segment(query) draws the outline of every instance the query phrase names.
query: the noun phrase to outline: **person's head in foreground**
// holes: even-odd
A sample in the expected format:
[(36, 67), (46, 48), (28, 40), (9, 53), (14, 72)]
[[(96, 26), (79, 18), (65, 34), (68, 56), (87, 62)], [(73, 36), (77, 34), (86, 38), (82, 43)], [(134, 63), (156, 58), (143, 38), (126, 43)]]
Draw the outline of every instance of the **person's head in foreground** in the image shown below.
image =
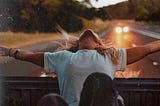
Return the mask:
[(85, 81), (83, 87), (80, 98), (79, 106), (117, 106), (116, 98), (116, 94), (112, 79), (106, 74), (102, 73), (95, 72), (95, 73), (90, 74)]
[(38, 102), (37, 106), (69, 106), (64, 100), (62, 97), (56, 94), (50, 94), (43, 96)]
[(86, 50), (84, 49), (91, 50), (97, 50), (98, 53), (105, 57), (106, 55), (110, 55), (111, 57), (112, 62), (115, 64), (118, 62), (117, 57), (118, 59), (118, 54), (115, 48), (113, 47), (106, 47), (106, 46), (103, 42), (101, 38), (99, 38), (98, 34), (97, 34), (90, 29), (89, 29), (87, 30), (86, 30), (82, 33), (80, 35), (79, 40), (78, 40), (74, 43), (73, 44), (68, 50), (72, 52), (77, 52), (79, 50)]

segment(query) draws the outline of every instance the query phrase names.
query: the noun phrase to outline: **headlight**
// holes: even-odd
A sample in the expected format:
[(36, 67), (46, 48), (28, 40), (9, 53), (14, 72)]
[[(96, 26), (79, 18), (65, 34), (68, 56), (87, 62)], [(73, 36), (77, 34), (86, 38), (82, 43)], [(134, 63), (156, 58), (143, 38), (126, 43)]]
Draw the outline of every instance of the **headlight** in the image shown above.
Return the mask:
[(123, 32), (128, 32), (129, 30), (129, 28), (128, 27), (124, 27), (123, 30)]
[(122, 33), (122, 31), (123, 31), (121, 27), (116, 27), (115, 29), (116, 33)]

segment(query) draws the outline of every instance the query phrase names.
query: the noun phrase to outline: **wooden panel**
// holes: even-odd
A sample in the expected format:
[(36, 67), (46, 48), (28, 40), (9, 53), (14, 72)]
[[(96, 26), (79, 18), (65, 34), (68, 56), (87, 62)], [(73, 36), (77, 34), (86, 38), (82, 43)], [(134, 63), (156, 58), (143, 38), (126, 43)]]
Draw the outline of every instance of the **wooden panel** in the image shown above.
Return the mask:
[(160, 96), (159, 98), (160, 92), (160, 78), (141, 78), (137, 79), (132, 78), (128, 79), (115, 79), (115, 85), (116, 85), (118, 90), (123, 97), (125, 101), (126, 106), (159, 106), (159, 102)]
[(4, 78), (4, 77), (0, 79), (2, 81), (2, 85), (1, 88), (3, 92), (3, 97), (5, 97), (5, 101), (4, 99), (0, 101), (0, 106), (36, 106), (37, 102), (40, 98), (46, 94), (51, 93), (59, 93), (59, 90), (57, 81), (56, 77), (55, 79), (51, 78), (44, 78), (22, 77), (8, 77)]
[[(1, 90), (2, 88), (3, 93), (1, 97), (3, 97), (3, 98), (0, 102), (0, 106), (36, 106), (38, 100), (44, 95), (50, 93), (59, 93), (57, 78), (53, 78), (27, 77), (1, 77), (0, 79), (2, 83), (3, 86), (0, 87)], [(134, 79), (136, 78), (124, 79), (118, 78), (114, 80), (116, 85), (117, 89), (123, 98), (124, 98), (126, 106), (159, 106), (160, 102), (160, 78), (144, 78)]]

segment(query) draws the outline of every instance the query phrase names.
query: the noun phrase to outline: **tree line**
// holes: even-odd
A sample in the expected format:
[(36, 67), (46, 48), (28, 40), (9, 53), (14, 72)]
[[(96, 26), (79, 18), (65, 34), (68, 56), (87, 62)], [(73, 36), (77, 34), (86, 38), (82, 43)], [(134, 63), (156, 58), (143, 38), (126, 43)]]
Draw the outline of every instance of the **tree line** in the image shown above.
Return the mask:
[(116, 4), (117, 5), (113, 5), (106, 7), (104, 7), (105, 11), (107, 11), (111, 19), (133, 19), (137, 21), (143, 21), (150, 22), (148, 21), (155, 22), (159, 22), (160, 16), (160, 0), (128, 0), (128, 1)]
[(32, 32), (36, 31), (43, 32), (54, 32), (57, 30), (55, 26), (59, 25), (64, 29), (69, 32), (72, 32), (77, 31), (83, 28), (83, 23), (81, 19), (82, 18), (84, 18), (90, 20), (96, 17), (100, 18), (104, 20), (108, 19), (108, 15), (106, 11), (105, 12), (103, 8), (97, 9), (93, 7), (89, 8), (85, 5), (84, 5), (77, 1), (73, 0), (24, 0), (0, 0), (0, 31), (5, 31), (9, 30), (14, 31), (19, 31)]
[[(155, 22), (159, 22), (160, 16), (160, 1), (158, 0), (129, 0), (118, 4), (105, 7), (97, 9), (93, 7), (93, 6), (90, 1), (91, 0), (84, 0), (81, 2), (79, 2), (75, 0), (0, 0), (0, 31), (9, 31), (7, 30), (16, 31), (33, 32), (37, 31), (42, 32), (53, 32), (57, 31), (56, 25), (57, 26), (58, 25), (62, 27), (64, 29), (69, 32), (74, 32), (79, 30), (83, 28), (83, 24), (82, 19), (84, 18), (88, 20), (91, 20), (95, 18), (95, 17), (100, 18), (103, 20), (110, 19), (133, 19), (139, 21)], [(88, 5), (83, 5), (86, 4)]]
[(136, 14), (137, 12), (135, 19), (139, 21), (149, 21), (156, 22), (160, 21), (159, 18), (160, 20), (160, 4), (159, 6), (160, 2), (159, 0), (139, 0), (135, 3), (136, 7)]

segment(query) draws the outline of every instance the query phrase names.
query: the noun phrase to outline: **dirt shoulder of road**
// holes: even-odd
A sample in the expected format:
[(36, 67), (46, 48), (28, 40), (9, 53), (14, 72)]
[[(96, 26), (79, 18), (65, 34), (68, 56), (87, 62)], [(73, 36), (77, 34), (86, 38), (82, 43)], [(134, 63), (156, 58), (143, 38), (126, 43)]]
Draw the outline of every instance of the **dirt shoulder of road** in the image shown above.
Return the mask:
[(0, 35), (0, 46), (13, 47), (13, 48), (18, 47), (20, 47), (34, 44), (38, 43), (45, 42), (58, 39), (59, 38), (60, 38), (59, 34), (53, 33), (28, 33), (30, 34), (26, 33), (20, 32), (19, 33), (9, 32), (1, 32)]
[[(35, 33), (31, 33), (17, 32), (13, 32), (9, 31), (7, 32), (0, 32), (0, 46), (2, 46), (16, 48), (24, 46), (36, 44), (38, 43), (51, 41), (56, 40), (62, 38), (64, 38), (62, 37), (64, 36), (59, 33), (38, 33), (40, 32)], [(107, 28), (108, 24), (109, 26), (110, 21), (103, 21), (99, 19), (90, 20), (90, 21), (83, 19), (82, 20), (84, 24), (84, 28), (81, 30), (77, 32), (73, 33), (69, 33), (69, 34), (77, 36), (78, 35), (84, 30), (87, 29), (92, 29), (96, 32), (100, 32)]]

